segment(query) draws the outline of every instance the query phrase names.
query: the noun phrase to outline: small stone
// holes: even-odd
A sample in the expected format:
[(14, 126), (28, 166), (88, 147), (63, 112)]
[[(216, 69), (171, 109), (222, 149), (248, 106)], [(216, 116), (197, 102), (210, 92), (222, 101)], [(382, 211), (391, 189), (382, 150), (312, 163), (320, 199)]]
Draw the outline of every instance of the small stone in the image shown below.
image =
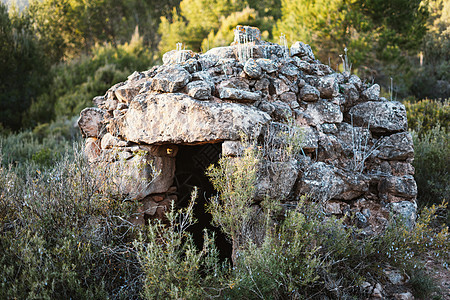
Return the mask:
[(311, 48), (308, 44), (304, 44), (303, 42), (298, 41), (292, 45), (290, 50), (292, 56), (297, 56), (301, 58), (307, 58), (313, 60), (315, 59), (313, 52)]
[(298, 105), (297, 98), (295, 93), (291, 92), (285, 92), (287, 93), (283, 93), (280, 97), (281, 101), (288, 103), (294, 102), (297, 103), (297, 107)]
[(103, 134), (104, 130), (103, 125), (104, 111), (98, 108), (86, 108), (81, 111), (80, 116), (77, 123), (81, 131), (83, 137), (93, 137), (98, 138)]
[(374, 288), (371, 296), (374, 298), (381, 299), (385, 298), (383, 296), (383, 290), (381, 284), (377, 283)]
[(411, 292), (407, 292), (403, 293), (398, 293), (394, 294), (394, 298), (397, 300), (414, 300), (414, 298)]
[(172, 65), (167, 67), (153, 78), (151, 88), (152, 90), (157, 91), (172, 93), (177, 91), (187, 85), (192, 78), (188, 71), (181, 67), (177, 65)]
[(96, 138), (87, 138), (85, 144), (85, 148), (84, 152), (89, 162), (94, 162), (99, 158), (101, 153), (100, 140)]
[(261, 99), (261, 95), (258, 93), (241, 90), (233, 88), (219, 88), (219, 94), (221, 99), (239, 100), (237, 101), (240, 102), (253, 102), (258, 101)]
[(269, 74), (277, 71), (278, 69), (278, 68), (274, 61), (269, 59), (258, 58), (256, 61), (261, 68), (267, 73), (269, 73)]
[(244, 71), (249, 77), (254, 78), (260, 78), (262, 73), (262, 70), (258, 63), (252, 58), (251, 58), (249, 59), (248, 59), (244, 66)]
[(365, 100), (372, 101), (377, 101), (379, 100), (380, 92), (380, 86), (377, 84), (375, 84), (373, 85), (362, 92), (362, 95)]
[(316, 86), (320, 93), (320, 97), (326, 99), (330, 99), (338, 95), (339, 91), (339, 84), (338, 79), (336, 75), (326, 75), (328, 76), (321, 77), (318, 81), (317, 86)]
[(298, 67), (291, 63), (285, 63), (287, 64), (283, 64), (280, 69), (280, 73), (286, 76), (295, 76), (299, 74), (299, 70)]
[(196, 99), (203, 100), (208, 100), (211, 96), (211, 88), (209, 84), (204, 81), (193, 81), (195, 82), (191, 82), (186, 86), (188, 94), (188, 95)]
[(319, 90), (311, 85), (305, 84), (300, 91), (300, 96), (301, 100), (309, 102), (314, 102), (318, 100), (319, 100), (320, 94)]
[(358, 104), (350, 109), (349, 114), (353, 116), (353, 121), (355, 125), (369, 127), (370, 131), (377, 133), (393, 133), (407, 130), (407, 120), (405, 107), (402, 103), (394, 101), (384, 102), (373, 102), (371, 101)]
[(241, 141), (224, 141), (222, 144), (222, 156), (235, 157), (240, 156), (243, 152), (244, 148)]

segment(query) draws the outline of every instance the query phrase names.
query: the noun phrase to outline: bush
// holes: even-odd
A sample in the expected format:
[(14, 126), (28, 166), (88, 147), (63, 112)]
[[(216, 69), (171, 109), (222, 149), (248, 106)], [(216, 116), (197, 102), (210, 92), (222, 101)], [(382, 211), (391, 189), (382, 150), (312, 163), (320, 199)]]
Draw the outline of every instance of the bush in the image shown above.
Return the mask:
[(444, 128), (439, 125), (437, 125), (429, 131), (425, 131), (421, 134), (415, 131), (412, 132), (415, 149), (415, 159), (413, 163), (415, 170), (415, 177), (418, 187), (418, 200), (421, 205), (425, 205), (436, 204), (446, 200), (450, 199), (450, 191), (448, 187), (450, 180), (450, 133)]
[(138, 252), (138, 256), (144, 275), (143, 295), (148, 299), (196, 299), (209, 298), (220, 295), (221, 288), (227, 271), (226, 264), (219, 263), (219, 253), (214, 244), (214, 237), (205, 230), (204, 235), (204, 244), (202, 249), (196, 249), (192, 235), (185, 230), (196, 222), (193, 218), (193, 208), (198, 191), (194, 189), (189, 206), (185, 210), (176, 211), (174, 204), (166, 215), (168, 224), (163, 224), (160, 220), (147, 226), (145, 239), (142, 235), (133, 243)]
[(415, 131), (419, 134), (422, 134), (430, 130), (438, 124), (439, 124), (444, 128), (450, 128), (450, 98), (442, 101), (436, 100), (424, 99), (419, 101), (407, 100), (403, 102), (406, 108), (407, 112), (408, 124), (410, 128)]
[(131, 244), (136, 228), (128, 221), (136, 210), (137, 203), (122, 200), (124, 196), (119, 196), (111, 190), (114, 186), (110, 181), (110, 177), (101, 170), (90, 167), (81, 154), (76, 151), (74, 155), (68, 155), (56, 162), (53, 168), (27, 173), (25, 178), (18, 177), (13, 168), (0, 167), (0, 251), (2, 255), (0, 259), (0, 299), (27, 299), (32, 298), (55, 299), (84, 299), (88, 298), (101, 299), (108, 297), (135, 297), (139, 295), (140, 271), (135, 252)]

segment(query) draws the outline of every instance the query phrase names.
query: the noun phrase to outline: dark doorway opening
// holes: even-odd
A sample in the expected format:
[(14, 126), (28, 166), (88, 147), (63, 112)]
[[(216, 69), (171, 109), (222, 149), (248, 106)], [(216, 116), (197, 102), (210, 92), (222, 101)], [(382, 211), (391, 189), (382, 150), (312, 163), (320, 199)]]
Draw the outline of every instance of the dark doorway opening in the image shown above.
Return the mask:
[(178, 207), (187, 207), (192, 191), (195, 186), (198, 188), (198, 195), (194, 209), (194, 216), (198, 222), (188, 229), (192, 234), (194, 241), (198, 249), (202, 249), (203, 245), (203, 231), (205, 228), (215, 233), (215, 242), (220, 254), (220, 258), (222, 261), (226, 259), (231, 260), (232, 246), (220, 229), (211, 225), (212, 215), (206, 211), (205, 205), (208, 199), (217, 193), (205, 173), (209, 165), (217, 163), (221, 155), (222, 143), (216, 143), (212, 144), (207, 144), (192, 146), (181, 145), (179, 147), (176, 159), (175, 186), (177, 186), (178, 202)]

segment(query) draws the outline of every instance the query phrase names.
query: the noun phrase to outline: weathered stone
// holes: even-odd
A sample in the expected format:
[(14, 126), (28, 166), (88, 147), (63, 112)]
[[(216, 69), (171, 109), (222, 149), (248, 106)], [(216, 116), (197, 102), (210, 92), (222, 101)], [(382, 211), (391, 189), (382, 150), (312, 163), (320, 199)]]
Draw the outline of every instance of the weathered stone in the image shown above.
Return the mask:
[(290, 117), (292, 116), (292, 111), (289, 105), (288, 104), (281, 101), (276, 101), (271, 103), (271, 104), (274, 108), (274, 109), (271, 115), (273, 118), (273, 119), (277, 121), (286, 120)]
[(244, 79), (240, 78), (232, 78), (225, 80), (221, 81), (218, 87), (219, 91), (221, 88), (231, 88), (246, 91), (250, 91), (248, 81)]
[(130, 103), (133, 98), (137, 95), (140, 89), (141, 88), (135, 87), (131, 87), (126, 85), (118, 88), (115, 92), (115, 94), (118, 100), (123, 103)]
[(417, 217), (417, 205), (415, 202), (405, 201), (401, 201), (401, 202), (390, 203), (389, 208), (393, 213), (401, 218), (406, 226), (410, 228), (413, 226)]
[(402, 133), (393, 134), (388, 137), (385, 137), (382, 142), (380, 147), (375, 151), (374, 155), (379, 158), (387, 160), (403, 160), (414, 157), (414, 152), (412, 136), (409, 132), (400, 132)]
[(411, 292), (405, 292), (403, 293), (397, 293), (393, 295), (395, 300), (414, 300), (414, 297)]
[(151, 89), (156, 91), (167, 92), (172, 93), (170, 92), (175, 92), (179, 90), (185, 86), (192, 78), (190, 74), (183, 68), (177, 65), (170, 65), (163, 70), (154, 77), (152, 81)]
[(242, 142), (238, 141), (224, 141), (222, 144), (222, 156), (235, 157), (239, 156), (243, 153), (244, 149)]
[(348, 83), (351, 84), (352, 84), (359, 89), (361, 89), (362, 85), (362, 81), (361, 80), (358, 76), (355, 75), (351, 75), (349, 79), (348, 78)]
[(266, 78), (261, 78), (263, 79), (258, 80), (255, 85), (255, 90), (260, 91), (265, 91), (267, 94), (270, 85), (270, 81)]
[(415, 170), (411, 163), (406, 162), (394, 161), (390, 161), (389, 163), (391, 170), (392, 175), (397, 176), (410, 175), (414, 175), (415, 171)]
[[(321, 76), (329, 75), (335, 72), (329, 66), (319, 63), (314, 63), (312, 64), (311, 65), (311, 70), (310, 74)], [(340, 78), (340, 74), (336, 73), (335, 74), (334, 76), (338, 76), (338, 78)], [(338, 83), (340, 83), (340, 80), (338, 80)]]
[(302, 132), (302, 141), (301, 145), (303, 150), (307, 152), (315, 151), (318, 147), (318, 136), (317, 131), (313, 128), (309, 126), (303, 126), (305, 127), (300, 127)]
[(391, 200), (390, 195), (397, 196), (404, 198), (415, 198), (417, 195), (417, 186), (413, 176), (409, 175), (405, 175), (400, 177), (394, 176), (386, 177), (381, 180), (378, 186), (378, 190), (381, 198), (389, 201)]
[(298, 106), (297, 99), (297, 97), (295, 93), (291, 92), (287, 92), (280, 95), (280, 100), (284, 102), (289, 104), (289, 105), (293, 102), (297, 103)]
[(284, 93), (289, 91), (289, 87), (283, 80), (279, 79), (275, 79), (273, 82), (273, 87), (274, 85), (276, 95), (280, 95)]
[(340, 123), (343, 119), (343, 115), (341, 111), (339, 106), (328, 101), (323, 99), (318, 100), (320, 101), (308, 103), (307, 110), (306, 108), (306, 113), (310, 115), (314, 119), (314, 124), (333, 123)]
[(286, 63), (282, 65), (280, 69), (280, 73), (286, 76), (295, 76), (299, 75), (299, 71), (298, 67), (291, 63)]
[(248, 59), (244, 66), (244, 71), (249, 77), (254, 78), (260, 78), (262, 73), (262, 70), (258, 63), (252, 58), (251, 58), (249, 59)]
[(381, 133), (393, 133), (407, 130), (407, 119), (405, 106), (399, 102), (393, 101), (387, 102), (366, 102), (358, 104), (350, 109), (349, 113), (353, 116), (353, 123), (359, 126), (369, 126), (372, 132)]
[(239, 102), (253, 102), (257, 101), (261, 99), (261, 94), (253, 92), (246, 91), (233, 88), (219, 88), (219, 94), (221, 99), (225, 99), (236, 100)]
[(320, 93), (320, 97), (326, 99), (330, 99), (338, 95), (339, 91), (339, 83), (336, 75), (329, 75), (327, 76), (321, 77), (318, 81), (316, 86)]
[(365, 100), (372, 101), (378, 101), (380, 97), (380, 86), (377, 84), (375, 84), (373, 85), (362, 92), (362, 96)]
[(298, 194), (303, 195), (309, 195), (313, 200), (323, 202), (333, 199), (348, 200), (354, 199), (368, 191), (368, 180), (364, 175), (350, 172), (345, 173), (336, 168), (333, 167), (322, 162), (316, 162), (311, 165), (302, 175), (299, 181)]
[(272, 199), (284, 200), (291, 192), (297, 178), (298, 171), (296, 159), (285, 162), (274, 162), (266, 161), (261, 167), (258, 173), (258, 177), (256, 186), (255, 199), (263, 200), (267, 196)]
[[(154, 157), (145, 153), (131, 154), (126, 151), (119, 151), (118, 154), (129, 154), (120, 158), (107, 164), (107, 173), (115, 183), (120, 193), (127, 194), (131, 197), (137, 199), (141, 199), (151, 194), (159, 193), (163, 193), (167, 191), (173, 183), (175, 171), (175, 158), (171, 157)], [(152, 169), (156, 169), (158, 173), (152, 172)]]
[(290, 51), (292, 56), (297, 56), (301, 58), (308, 58), (314, 60), (315, 58), (311, 48), (308, 44), (303, 44), (305, 43), (299, 41), (297, 42), (296, 42), (291, 46)]
[(351, 106), (355, 104), (358, 100), (360, 95), (358, 90), (354, 84), (346, 83), (348, 84), (342, 84), (340, 85), (340, 89), (344, 95), (345, 103), (346, 106)]
[(93, 101), (94, 105), (98, 107), (98, 108), (102, 108), (101, 106), (106, 100), (107, 99), (103, 96), (98, 96), (94, 97), (92, 101)]
[(256, 60), (256, 61), (263, 71), (270, 74), (271, 73), (275, 72), (279, 69), (278, 68), (274, 61), (269, 59), (260, 58)]
[(196, 54), (191, 50), (171, 50), (173, 51), (166, 52), (163, 56), (162, 61), (163, 59), (163, 64), (167, 65), (168, 64), (179, 64), (188, 60), (196, 56)]
[(234, 46), (227, 46), (225, 47), (218, 47), (211, 49), (204, 54), (203, 57), (214, 57), (215, 59), (226, 58), (236, 58), (236, 47)]
[(97, 138), (102, 136), (104, 132), (104, 126), (102, 122), (104, 117), (104, 111), (98, 108), (85, 108), (80, 112), (80, 116), (77, 122), (83, 137), (93, 137)]
[(138, 96), (131, 104), (127, 114), (121, 118), (111, 121), (115, 130), (128, 141), (151, 144), (160, 143), (168, 143), (179, 144), (208, 142), (224, 140), (238, 140), (241, 132), (253, 137), (258, 136), (262, 128), (271, 118), (265, 113), (244, 105), (233, 103), (214, 103), (196, 100), (186, 95), (180, 94), (147, 94)]
[(91, 137), (86, 139), (84, 152), (89, 162), (94, 162), (101, 156), (100, 140), (96, 138)]
[(250, 42), (258, 44), (261, 42), (261, 34), (260, 29), (256, 27), (239, 25), (234, 29), (235, 37), (234, 43), (245, 43)]
[(186, 86), (189, 97), (190, 96), (193, 98), (201, 100), (208, 100), (211, 96), (211, 85), (204, 81), (194, 81), (192, 82), (191, 82)]
[(107, 132), (103, 137), (101, 140), (101, 149), (110, 149), (114, 147), (125, 147), (127, 143), (126, 142), (126, 141), (121, 140), (118, 138), (112, 135), (108, 132)]
[(302, 101), (313, 102), (319, 100), (320, 94), (319, 90), (311, 85), (305, 84), (300, 91), (299, 97), (300, 97)]

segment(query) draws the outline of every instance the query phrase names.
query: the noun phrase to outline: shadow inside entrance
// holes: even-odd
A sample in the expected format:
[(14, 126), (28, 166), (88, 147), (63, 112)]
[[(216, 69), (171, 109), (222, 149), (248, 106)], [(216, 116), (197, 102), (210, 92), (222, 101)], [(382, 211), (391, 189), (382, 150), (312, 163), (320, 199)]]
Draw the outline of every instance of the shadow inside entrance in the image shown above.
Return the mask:
[(217, 193), (205, 173), (206, 169), (212, 164), (218, 163), (221, 153), (222, 143), (217, 143), (213, 144), (208, 144), (193, 146), (180, 145), (176, 159), (175, 185), (177, 186), (178, 202), (178, 207), (187, 207), (192, 191), (195, 186), (198, 188), (198, 196), (194, 208), (194, 216), (197, 222), (187, 230), (192, 233), (194, 241), (198, 249), (202, 249), (203, 245), (203, 231), (205, 228), (209, 231), (215, 233), (215, 244), (219, 251), (221, 260), (231, 259), (232, 247), (230, 243), (220, 229), (211, 225), (212, 215), (206, 211), (205, 206), (209, 198)]

